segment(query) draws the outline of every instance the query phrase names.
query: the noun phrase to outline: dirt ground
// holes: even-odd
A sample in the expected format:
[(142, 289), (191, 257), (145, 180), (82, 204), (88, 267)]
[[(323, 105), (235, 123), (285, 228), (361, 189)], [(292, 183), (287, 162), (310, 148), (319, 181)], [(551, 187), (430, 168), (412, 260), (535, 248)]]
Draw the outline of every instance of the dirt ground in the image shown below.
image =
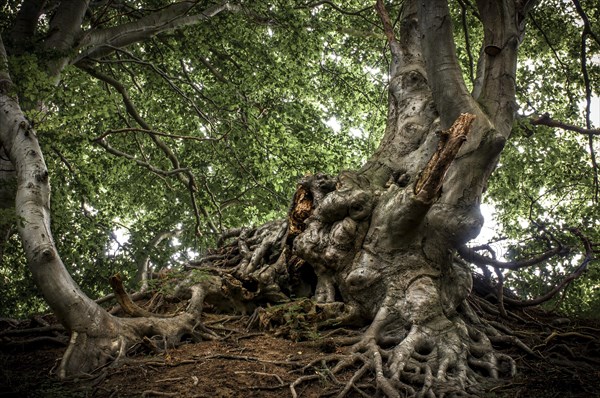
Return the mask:
[[(317, 359), (343, 353), (349, 349), (335, 344), (333, 338), (316, 335), (309, 340), (296, 342), (275, 335), (277, 330), (266, 332), (246, 331), (244, 318), (206, 314), (206, 323), (224, 337), (220, 340), (181, 345), (161, 353), (140, 350), (127, 358), (127, 362), (118, 367), (107, 367), (85, 377), (58, 382), (54, 371), (65, 348), (56, 343), (67, 338), (63, 331), (52, 331), (51, 337), (32, 340), (32, 336), (10, 335), (6, 330), (25, 329), (35, 324), (39, 327), (39, 321), (0, 322), (0, 397), (99, 397), (209, 397), (213, 398), (246, 397), (293, 397), (290, 385), (305, 375), (295, 386), (297, 397), (319, 397), (336, 396), (341, 387), (334, 382), (347, 380), (351, 373), (334, 378), (327, 373), (328, 363), (323, 364)], [(518, 372), (516, 378), (488, 387), (485, 397), (582, 397), (600, 397), (600, 322), (575, 320), (547, 316), (534, 318), (526, 325), (512, 325), (512, 331), (540, 356), (529, 355), (512, 346), (497, 347), (517, 360)], [(379, 396), (378, 391), (365, 389), (370, 396)], [(315, 367), (302, 368), (312, 361), (316, 361)], [(362, 395), (350, 393), (349, 397)]]

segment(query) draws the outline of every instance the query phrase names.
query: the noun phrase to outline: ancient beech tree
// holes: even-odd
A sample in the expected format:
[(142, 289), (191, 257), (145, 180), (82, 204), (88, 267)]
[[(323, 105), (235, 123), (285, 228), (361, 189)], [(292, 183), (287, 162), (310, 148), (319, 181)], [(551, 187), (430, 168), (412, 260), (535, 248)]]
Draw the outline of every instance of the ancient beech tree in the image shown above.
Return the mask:
[[(518, 48), (524, 36), (525, 21), (534, 1), (498, 0), (477, 0), (477, 12), (485, 33), (472, 90), (468, 91), (457, 58), (447, 0), (404, 1), (401, 14), (394, 24), (381, 0), (375, 5), (391, 54), (387, 125), (380, 146), (359, 170), (343, 172), (333, 177), (321, 174), (308, 176), (299, 183), (287, 220), (275, 221), (258, 228), (233, 230), (222, 237), (222, 249), (192, 264), (196, 270), (176, 288), (175, 295), (190, 301), (186, 311), (167, 318), (147, 313), (130, 300), (117, 276), (111, 281), (121, 305), (133, 317), (119, 318), (112, 316), (81, 292), (66, 270), (55, 247), (50, 229), (49, 176), (33, 127), (25, 117), (14, 95), (15, 82), (11, 81), (5, 45), (11, 55), (27, 51), (27, 38), (34, 32), (46, 2), (25, 0), (0, 53), (0, 141), (2, 152), (14, 166), (18, 182), (15, 201), (20, 234), (33, 277), (56, 316), (72, 335), (60, 367), (60, 376), (92, 370), (110, 361), (117, 362), (144, 337), (159, 336), (170, 342), (208, 337), (212, 334), (200, 321), (204, 302), (251, 313), (259, 302), (284, 302), (294, 295), (314, 296), (324, 325), (369, 325), (349, 357), (338, 362), (333, 372), (362, 363), (342, 395), (367, 372), (374, 373), (378, 390), (393, 398), (404, 392), (433, 396), (476, 392), (483, 375), (495, 378), (515, 373), (514, 360), (496, 352), (489, 340), (501, 333), (479, 318), (466, 300), (473, 285), (469, 267), (456, 252), (479, 233), (483, 222), (478, 205), (486, 184), (511, 133), (516, 110), (516, 69)], [(90, 28), (83, 24), (89, 1), (59, 1), (42, 46), (48, 55), (44, 70), (58, 83), (65, 68), (72, 64), (113, 85), (126, 101), (128, 96), (106, 77), (94, 72), (93, 62), (116, 50), (174, 29), (201, 22), (218, 14), (238, 10), (232, 1), (199, 10), (195, 2), (178, 2), (148, 14), (135, 21), (105, 28)], [(12, 193), (3, 188), (3, 207)]]

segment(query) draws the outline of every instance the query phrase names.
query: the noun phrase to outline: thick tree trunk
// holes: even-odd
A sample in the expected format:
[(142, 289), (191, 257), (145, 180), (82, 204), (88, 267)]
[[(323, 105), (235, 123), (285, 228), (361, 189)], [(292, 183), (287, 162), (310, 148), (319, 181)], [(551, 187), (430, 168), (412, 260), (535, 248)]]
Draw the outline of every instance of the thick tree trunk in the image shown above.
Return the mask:
[[(514, 361), (495, 352), (487, 337), (491, 330), (478, 319), (465, 300), (473, 286), (468, 266), (455, 258), (455, 249), (477, 235), (482, 224), (478, 201), (512, 126), (516, 51), (521, 31), (518, 14), (511, 2), (478, 1), (486, 34), (483, 46), (498, 46), (500, 52), (483, 52), (474, 99), (466, 90), (456, 58), (446, 0), (419, 1), (404, 1), (398, 41), (381, 0), (377, 5), (393, 55), (389, 87), (389, 110), (385, 135), (378, 150), (361, 169), (331, 178), (321, 175), (308, 177), (299, 185), (288, 220), (269, 223), (255, 230), (239, 230), (229, 236), (236, 239), (222, 255), (209, 256), (195, 264), (204, 270), (194, 272), (176, 288), (175, 295), (189, 300), (187, 311), (167, 319), (149, 314), (130, 301), (117, 277), (112, 283), (122, 308), (135, 318), (119, 319), (111, 316), (82, 293), (67, 272), (56, 251), (50, 230), (49, 177), (35, 134), (8, 90), (0, 90), (0, 143), (17, 171), (16, 213), (26, 221), (18, 226), (33, 277), (60, 321), (73, 333), (60, 368), (61, 375), (91, 370), (115, 357), (119, 358), (144, 337), (162, 336), (171, 344), (189, 336), (194, 339), (212, 337), (199, 323), (204, 301), (226, 308), (252, 312), (257, 301), (281, 302), (293, 295), (313, 295), (326, 319), (323, 325), (342, 324), (369, 325), (360, 342), (353, 347), (354, 357), (335, 366), (334, 373), (359, 361), (364, 362), (354, 381), (372, 369), (379, 389), (392, 398), (403, 392), (428, 396), (459, 394), (477, 387), (481, 372), (494, 378), (514, 372)], [(71, 47), (88, 2), (81, 0), (67, 31), (56, 33), (49, 45), (57, 50)], [(48, 67), (53, 76), (58, 76), (67, 60), (61, 58)]]
[[(299, 291), (311, 291), (326, 319), (323, 325), (357, 324), (369, 325), (360, 342), (354, 346), (352, 358), (341, 362), (331, 370), (335, 373), (362, 361), (363, 365), (349, 384), (358, 382), (368, 368), (375, 374), (377, 387), (391, 398), (406, 392), (411, 395), (430, 396), (477, 393), (482, 374), (494, 379), (515, 373), (514, 361), (494, 350), (488, 337), (499, 333), (477, 317), (466, 300), (471, 291), (472, 281), (469, 267), (455, 256), (456, 249), (478, 234), (483, 222), (479, 209), (481, 195), (510, 131), (514, 100), (514, 72), (518, 40), (514, 8), (503, 9), (498, 22), (488, 15), (492, 8), (484, 1), (481, 5), (484, 19), (507, 33), (502, 55), (484, 55), (486, 64), (495, 70), (480, 80), (479, 96), (485, 99), (486, 113), (467, 91), (455, 55), (447, 2), (431, 0), (427, 2), (405, 1), (400, 23), (400, 40), (396, 41), (391, 22), (381, 1), (376, 7), (382, 19), (393, 57), (390, 74), (389, 109), (385, 135), (379, 148), (365, 165), (357, 172), (343, 172), (334, 179), (321, 175), (309, 176), (300, 183), (294, 198), (287, 225), (274, 225), (251, 233), (236, 230), (236, 242), (220, 253), (230, 253), (200, 261), (199, 266), (228, 264), (231, 257), (242, 259), (230, 272), (249, 286), (257, 282), (256, 293), (294, 292), (295, 272), (310, 280)], [(264, 255), (280, 247), (281, 256), (274, 262)], [(296, 258), (308, 264), (314, 273), (301, 272)], [(496, 101), (490, 100), (495, 89), (500, 90)], [(257, 240), (257, 249), (250, 251), (248, 246)], [(497, 38), (486, 36), (486, 45)]]
[[(390, 103), (386, 132), (380, 147), (366, 165), (356, 173), (344, 173), (337, 177), (335, 192), (319, 191), (319, 184), (313, 185), (314, 209), (305, 220), (305, 230), (294, 240), (294, 252), (313, 266), (318, 278), (315, 299), (344, 310), (335, 322), (372, 322), (355, 350), (365, 356), (376, 375), (378, 387), (389, 396), (398, 396), (399, 389), (415, 392), (406, 382), (420, 384), (423, 396), (462, 392), (476, 385), (481, 371), (496, 379), (501, 372), (500, 362), (506, 362), (505, 373), (514, 373), (514, 361), (495, 352), (486, 336), (486, 330), (465, 301), (471, 290), (472, 282), (469, 268), (454, 257), (455, 249), (478, 235), (483, 221), (479, 211), (480, 197), (510, 131), (514, 109), (514, 73), (519, 32), (515, 9), (507, 6), (500, 11), (499, 22), (490, 16), (490, 10), (499, 11), (482, 1), (483, 18), (504, 34), (501, 54), (483, 55), (488, 64), (482, 97), (490, 118), (467, 92), (456, 58), (448, 9), (445, 1), (412, 2), (406, 1), (400, 24), (400, 41), (396, 41), (389, 19), (381, 1), (377, 7), (385, 27), (393, 56), (390, 84)], [(381, 349), (379, 343), (389, 339), (401, 341), (390, 351)], [(494, 91), (499, 95), (490, 99)]]

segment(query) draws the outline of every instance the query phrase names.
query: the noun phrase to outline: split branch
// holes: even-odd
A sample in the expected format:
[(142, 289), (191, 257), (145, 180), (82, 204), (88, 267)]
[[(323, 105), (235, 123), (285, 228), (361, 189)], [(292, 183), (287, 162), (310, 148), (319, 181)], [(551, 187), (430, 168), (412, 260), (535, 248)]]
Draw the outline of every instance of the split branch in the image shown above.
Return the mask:
[(158, 314), (152, 313), (140, 307), (134, 302), (126, 291), (123, 285), (122, 279), (120, 275), (116, 274), (109, 278), (109, 282), (115, 294), (115, 298), (123, 310), (128, 314), (133, 317), (150, 317), (167, 318), (175, 316), (171, 315)]
[(414, 189), (415, 194), (422, 202), (430, 203), (436, 199), (440, 194), (446, 172), (454, 160), (466, 138), (470, 131), (471, 126), (475, 118), (474, 114), (462, 113), (456, 120), (450, 128), (446, 131), (441, 132), (440, 140), (437, 149), (422, 172), (415, 184)]

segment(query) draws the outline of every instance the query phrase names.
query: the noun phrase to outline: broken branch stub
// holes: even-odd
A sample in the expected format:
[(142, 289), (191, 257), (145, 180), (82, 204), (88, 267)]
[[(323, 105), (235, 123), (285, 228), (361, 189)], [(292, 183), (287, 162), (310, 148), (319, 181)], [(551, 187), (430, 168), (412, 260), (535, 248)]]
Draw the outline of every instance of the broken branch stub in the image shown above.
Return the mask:
[(438, 197), (441, 191), (445, 174), (456, 157), (461, 147), (466, 140), (475, 117), (475, 115), (467, 113), (462, 113), (448, 130), (441, 132), (437, 149), (420, 175), (414, 186), (414, 192), (417, 198), (426, 203), (430, 203)]

